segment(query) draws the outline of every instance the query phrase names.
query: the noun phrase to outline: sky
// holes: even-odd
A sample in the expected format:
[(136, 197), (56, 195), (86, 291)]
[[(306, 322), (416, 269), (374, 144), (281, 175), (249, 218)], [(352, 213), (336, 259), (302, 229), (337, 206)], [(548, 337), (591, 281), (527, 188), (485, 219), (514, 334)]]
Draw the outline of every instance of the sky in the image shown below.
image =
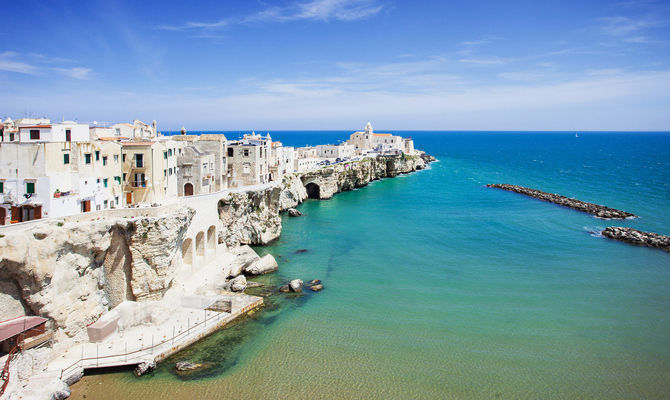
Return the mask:
[(270, 130), (361, 129), (369, 120), (377, 130), (670, 130), (670, 1), (644, 1), (557, 1), (291, 0), (159, 1), (43, 1), (23, 0), (3, 3), (3, 22), (0, 26), (0, 116), (16, 118), (30, 116), (104, 123), (157, 119), (160, 130)]

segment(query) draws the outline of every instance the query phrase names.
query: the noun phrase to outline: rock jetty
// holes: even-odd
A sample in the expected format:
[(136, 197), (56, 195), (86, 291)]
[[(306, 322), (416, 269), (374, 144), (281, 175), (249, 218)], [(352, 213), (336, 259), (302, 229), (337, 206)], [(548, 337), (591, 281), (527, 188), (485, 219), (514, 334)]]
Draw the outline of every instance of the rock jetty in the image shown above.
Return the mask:
[(598, 218), (605, 219), (614, 219), (637, 218), (635, 214), (592, 203), (586, 202), (579, 200), (552, 193), (543, 192), (538, 190), (520, 186), (508, 184), (486, 184), (487, 187), (500, 189), (513, 192), (524, 195), (544, 201), (549, 202), (580, 211), (591, 214)]
[(609, 238), (637, 245), (658, 248), (670, 253), (670, 236), (662, 235), (654, 233), (640, 231), (632, 228), (624, 227), (607, 227), (602, 231), (602, 235)]

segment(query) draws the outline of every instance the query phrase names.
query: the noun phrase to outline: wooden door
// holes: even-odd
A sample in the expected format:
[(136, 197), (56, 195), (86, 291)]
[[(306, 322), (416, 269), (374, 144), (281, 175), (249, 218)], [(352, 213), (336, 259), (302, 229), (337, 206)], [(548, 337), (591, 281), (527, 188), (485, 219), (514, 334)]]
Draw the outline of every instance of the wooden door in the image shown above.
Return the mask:
[(128, 205), (132, 204), (132, 192), (127, 192), (126, 195), (126, 204)]
[(21, 222), (21, 214), (20, 207), (12, 207), (11, 212), (11, 223), (16, 223)]
[(4, 207), (0, 207), (0, 225), (5, 225), (6, 214), (6, 210)]
[(66, 129), (66, 141), (69, 142), (71, 141), (71, 131), (70, 129)]
[(186, 183), (184, 187), (184, 196), (192, 196), (193, 194), (193, 185), (190, 183)]
[(42, 206), (36, 206), (34, 209), (34, 219), (41, 219), (42, 217)]
[(81, 202), (82, 210), (82, 212), (90, 212), (90, 200), (86, 200)]

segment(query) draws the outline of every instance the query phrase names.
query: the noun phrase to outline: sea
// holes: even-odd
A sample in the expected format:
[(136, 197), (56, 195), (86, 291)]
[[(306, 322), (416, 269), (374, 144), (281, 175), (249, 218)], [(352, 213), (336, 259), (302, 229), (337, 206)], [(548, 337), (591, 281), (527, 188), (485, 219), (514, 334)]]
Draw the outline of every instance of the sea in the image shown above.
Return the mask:
[[(414, 139), (415, 146), (438, 158), (427, 170), (373, 182), (366, 187), (341, 193), (326, 201), (308, 200), (297, 207), (305, 216), (297, 218), (284, 217), (281, 238), (255, 251), (276, 256), (280, 271), (257, 279), (271, 293), (263, 310), (169, 358), (148, 375), (137, 378), (128, 369), (89, 373), (72, 387), (72, 399), (268, 399), (291, 398), (350, 399), (670, 399), (670, 254), (661, 250), (635, 246), (601, 237), (599, 232), (607, 226), (623, 226), (670, 235), (670, 132), (504, 132), (390, 131)], [(506, 191), (484, 187), (488, 183), (507, 183), (531, 187), (635, 213), (640, 218), (624, 220), (601, 220), (587, 214)], [(270, 131), (272, 138), (292, 147), (344, 141), (351, 131)], [(294, 279), (321, 279), (324, 290), (297, 295), (276, 294), (276, 286)], [(176, 361), (200, 362), (204, 367), (186, 375), (175, 372)], [(240, 132), (225, 132), (228, 138), (236, 138)]]

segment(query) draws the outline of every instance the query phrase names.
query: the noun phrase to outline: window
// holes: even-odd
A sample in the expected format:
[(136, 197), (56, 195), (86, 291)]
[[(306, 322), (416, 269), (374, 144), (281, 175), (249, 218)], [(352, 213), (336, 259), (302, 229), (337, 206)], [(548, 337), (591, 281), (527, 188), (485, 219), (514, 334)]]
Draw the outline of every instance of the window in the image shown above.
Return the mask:
[(36, 130), (30, 130), (30, 139), (33, 140), (39, 140), (40, 138), (40, 130), (38, 129)]
[(91, 164), (91, 155), (90, 153), (86, 153), (85, 155), (84, 153), (85, 160), (85, 164)]
[(249, 151), (248, 149), (244, 149), (244, 156), (246, 156), (244, 157), (249, 156)]
[(69, 142), (71, 141), (71, 129), (66, 129), (65, 131), (66, 137), (66, 141)]
[(167, 159), (168, 158), (168, 154), (167, 151), (164, 151), (164, 152), (163, 156), (164, 154), (164, 159)]
[(207, 169), (207, 167), (208, 163), (203, 163), (203, 169)]
[(4, 182), (2, 181), (0, 181), (0, 193), (4, 193)]
[(116, 183), (121, 184), (121, 177), (119, 176), (115, 176), (114, 179)]
[(14, 133), (10, 133), (9, 137), (9, 141), (13, 142), (15, 137), (15, 134)]
[(173, 174), (173, 170), (174, 169), (170, 168), (168, 169), (169, 175), (170, 176), (174, 175)]
[(26, 193), (30, 194), (34, 194), (35, 192), (35, 183), (33, 182), (26, 182)]
[(146, 187), (145, 177), (144, 173), (138, 173), (134, 174), (134, 179), (133, 186), (138, 187)]
[(164, 169), (164, 177), (167, 177), (167, 169)]
[(173, 153), (172, 149), (168, 149), (168, 156), (172, 157), (171, 156), (173, 155)]
[(108, 200), (104, 200), (104, 208), (107, 209), (108, 207)]
[(119, 203), (119, 197), (117, 196), (115, 196), (115, 204), (118, 205)]
[(108, 157), (107, 156), (103, 156), (102, 161), (103, 159), (103, 166), (106, 166), (107, 165), (107, 161)]
[(96, 181), (97, 184), (100, 184), (101, 180), (100, 178), (97, 178)]
[(104, 187), (107, 188), (108, 186), (108, 178), (104, 178), (103, 181)]
[(122, 162), (125, 162), (126, 160), (126, 154), (122, 154)]
[(228, 147), (227, 152), (228, 157), (233, 157), (234, 155), (234, 150), (233, 148), (229, 148)]
[(125, 173), (123, 173), (123, 180), (125, 183), (126, 179), (127, 174)]
[(135, 159), (135, 166), (138, 168), (143, 168), (143, 154), (137, 153), (134, 155)]
[(100, 160), (100, 151), (95, 151), (95, 160), (98, 161)]
[(115, 136), (119, 136), (121, 135), (120, 128), (115, 128)]
[(70, 164), (70, 157), (69, 153), (65, 153), (64, 155), (63, 153), (63, 163), (66, 164)]
[(113, 158), (114, 156), (114, 163), (117, 164), (118, 164), (119, 159), (118, 155), (114, 155)]

